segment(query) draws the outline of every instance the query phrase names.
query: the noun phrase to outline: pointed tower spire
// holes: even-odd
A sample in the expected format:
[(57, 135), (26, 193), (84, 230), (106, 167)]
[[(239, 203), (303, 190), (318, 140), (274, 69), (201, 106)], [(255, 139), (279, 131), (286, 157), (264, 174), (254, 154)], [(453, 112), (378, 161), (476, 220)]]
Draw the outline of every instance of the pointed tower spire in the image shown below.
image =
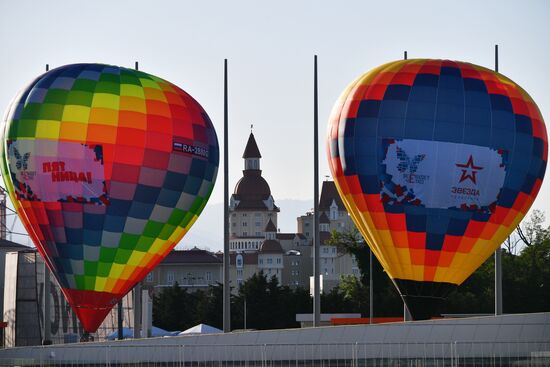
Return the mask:
[(245, 162), (245, 170), (260, 170), (260, 161), (261, 155), (253, 134), (251, 131), (244, 153), (243, 154), (243, 158)]
[(265, 233), (265, 238), (269, 240), (270, 239), (274, 240), (275, 239), (276, 239), (277, 228), (276, 227), (271, 219), (269, 219), (269, 220), (264, 231)]

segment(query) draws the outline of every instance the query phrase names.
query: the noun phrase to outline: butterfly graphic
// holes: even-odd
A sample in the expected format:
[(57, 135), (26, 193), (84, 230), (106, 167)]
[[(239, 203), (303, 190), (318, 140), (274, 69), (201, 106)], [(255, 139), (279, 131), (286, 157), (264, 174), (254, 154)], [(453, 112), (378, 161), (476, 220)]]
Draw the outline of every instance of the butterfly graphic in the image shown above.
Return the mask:
[(409, 169), (410, 173), (413, 174), (417, 171), (419, 163), (425, 160), (426, 154), (421, 154), (417, 155), (411, 160), (405, 151), (399, 147), (396, 148), (397, 157), (400, 161), (397, 167), (398, 171), (403, 173)]
[(28, 166), (28, 161), (30, 157), (30, 152), (25, 153), (22, 157), (20, 153), (14, 146), (14, 154), (17, 160), (16, 163), (16, 168), (19, 170), (24, 169), (22, 170), (27, 170)]

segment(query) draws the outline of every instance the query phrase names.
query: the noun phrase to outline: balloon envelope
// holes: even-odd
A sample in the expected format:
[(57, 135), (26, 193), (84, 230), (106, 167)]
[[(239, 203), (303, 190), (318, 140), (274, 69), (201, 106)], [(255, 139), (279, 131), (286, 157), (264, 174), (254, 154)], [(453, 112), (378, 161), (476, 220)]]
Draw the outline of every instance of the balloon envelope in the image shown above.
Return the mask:
[(111, 308), (138, 282), (144, 278), (183, 237), (205, 206), (215, 182), (219, 158), (219, 152), (216, 134), (210, 119), (199, 103), (177, 86), (144, 72), (113, 66), (97, 64), (75, 64), (54, 69), (37, 78), (17, 96), (7, 112), (3, 143), (2, 173), (11, 198), (26, 229), (59, 282), (68, 301), (79, 317), (86, 331), (95, 331)]
[(329, 122), (327, 143), (329, 164), (339, 192), (357, 227), (398, 288), (414, 318), (432, 317), (434, 299), (441, 299), (453, 287), (460, 284), (494, 252), (522, 219), (532, 204), (541, 186), (546, 166), (548, 153), (547, 135), (543, 119), (536, 105), (527, 93), (511, 80), (486, 68), (463, 62), (418, 59), (390, 62), (366, 73), (349, 85), (334, 106)]

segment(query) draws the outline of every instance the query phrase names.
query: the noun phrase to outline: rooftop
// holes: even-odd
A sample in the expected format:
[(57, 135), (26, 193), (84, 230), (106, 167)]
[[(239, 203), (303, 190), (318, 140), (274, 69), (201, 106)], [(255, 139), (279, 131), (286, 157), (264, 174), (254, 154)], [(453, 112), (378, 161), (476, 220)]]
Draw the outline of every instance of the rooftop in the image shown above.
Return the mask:
[(195, 247), (189, 250), (173, 250), (162, 260), (161, 264), (205, 264), (203, 263), (221, 264), (222, 260), (213, 253), (206, 250), (200, 249)]
[(346, 210), (335, 185), (334, 181), (324, 181), (322, 187), (321, 192), (321, 196), (319, 204), (319, 210), (324, 211), (328, 211), (334, 200), (339, 210)]
[(4, 239), (0, 239), (0, 249), (13, 249), (14, 251), (19, 250), (21, 250), (34, 249), (34, 248), (11, 241)]
[(275, 240), (265, 240), (262, 244), (259, 251), (261, 253), (282, 253), (284, 252), (279, 242)]

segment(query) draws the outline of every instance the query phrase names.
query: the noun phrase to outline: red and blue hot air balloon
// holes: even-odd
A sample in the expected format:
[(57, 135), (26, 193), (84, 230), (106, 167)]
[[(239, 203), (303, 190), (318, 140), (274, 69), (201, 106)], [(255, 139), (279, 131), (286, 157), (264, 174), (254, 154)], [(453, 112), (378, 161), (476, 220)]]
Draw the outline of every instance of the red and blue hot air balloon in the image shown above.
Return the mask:
[(519, 223), (531, 206), (542, 184), (548, 157), (547, 133), (543, 119), (535, 103), (523, 89), (503, 75), (473, 64), (444, 60), (417, 59), (391, 62), (371, 70), (351, 83), (336, 103), (329, 121), (327, 142), (330, 167), (340, 194), (357, 227), (397, 287), (415, 319), (428, 318), (434, 314), (436, 301), (441, 299), (453, 288), (460, 284), (494, 252)]

